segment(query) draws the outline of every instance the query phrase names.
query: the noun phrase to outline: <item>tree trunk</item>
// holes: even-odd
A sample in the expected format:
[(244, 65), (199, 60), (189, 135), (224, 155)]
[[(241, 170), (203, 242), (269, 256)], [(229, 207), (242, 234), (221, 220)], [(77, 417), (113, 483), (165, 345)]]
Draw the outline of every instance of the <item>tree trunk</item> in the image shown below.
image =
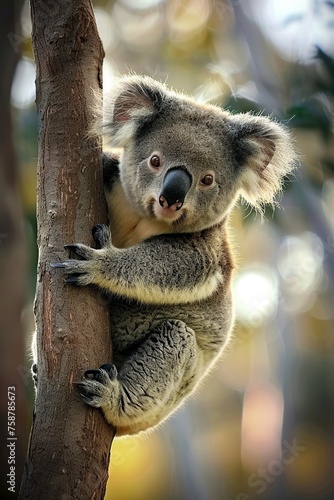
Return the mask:
[(101, 90), (103, 50), (98, 34), (90, 0), (31, 0), (31, 11), (33, 27), (33, 45), (37, 70), (36, 85), (39, 128), (38, 183), (37, 211), (39, 258), (35, 312), (37, 331), (38, 387), (28, 455), (20, 495), (21, 499), (57, 499), (61, 498), (100, 499), (104, 497), (107, 478), (110, 450), (114, 430), (106, 424), (100, 412), (83, 404), (73, 384), (81, 379), (85, 370), (111, 361), (111, 352), (108, 310), (96, 291), (65, 286), (62, 274), (51, 268), (50, 264), (67, 258), (63, 244), (75, 242), (92, 244), (91, 229), (94, 224), (106, 221), (106, 207), (103, 195), (101, 157), (101, 144), (86, 135), (93, 119), (94, 91)]
[(21, 206), (18, 191), (17, 166), (13, 142), (10, 103), (10, 94), (12, 81), (19, 55), (19, 43), (20, 37), (17, 33), (16, 26), (20, 18), (20, 12), (23, 0), (9, 0), (0, 2), (0, 65), (1, 69), (0, 88), (0, 108), (1, 112), (0, 129), (0, 299), (0, 424), (0, 433), (2, 440), (0, 456), (0, 498), (15, 498), (22, 475), (28, 432), (28, 412), (24, 392), (24, 379), (21, 375), (24, 362), (24, 339), (21, 319), (23, 306), (25, 302), (26, 252), (23, 235)]

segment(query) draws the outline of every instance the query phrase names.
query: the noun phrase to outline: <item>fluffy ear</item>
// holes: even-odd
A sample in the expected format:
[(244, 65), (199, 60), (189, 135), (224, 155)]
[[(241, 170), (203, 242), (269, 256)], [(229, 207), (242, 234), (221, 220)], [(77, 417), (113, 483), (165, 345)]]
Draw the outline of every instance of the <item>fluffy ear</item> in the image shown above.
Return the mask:
[(155, 114), (161, 110), (162, 104), (165, 94), (164, 86), (147, 76), (129, 76), (115, 81), (114, 89), (111, 93), (113, 101), (104, 103), (104, 115), (103, 133), (110, 136), (110, 145), (114, 147), (123, 147), (132, 139), (139, 124), (153, 118)]
[(283, 178), (287, 174), (291, 172), (296, 166), (297, 158), (288, 129), (266, 117), (248, 114), (230, 115), (230, 122), (232, 134), (232, 146), (235, 153), (235, 158), (240, 170), (240, 190), (243, 197), (252, 205), (259, 209), (262, 203), (273, 203), (275, 194), (281, 191)]

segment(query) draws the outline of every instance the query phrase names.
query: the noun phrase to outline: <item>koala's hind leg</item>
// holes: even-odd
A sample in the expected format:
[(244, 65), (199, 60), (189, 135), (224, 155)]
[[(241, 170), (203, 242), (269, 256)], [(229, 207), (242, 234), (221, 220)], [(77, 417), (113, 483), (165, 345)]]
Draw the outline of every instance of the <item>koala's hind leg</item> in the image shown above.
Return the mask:
[(77, 384), (80, 393), (84, 401), (88, 404), (102, 409), (107, 421), (118, 428), (118, 435), (135, 433), (153, 426), (169, 414), (192, 388), (197, 380), (196, 376), (201, 366), (201, 354), (197, 346), (194, 332), (181, 321), (175, 320), (167, 320), (149, 334), (145, 341), (124, 364), (118, 374), (114, 365), (103, 365), (97, 370), (88, 370), (85, 375), (85, 379)]

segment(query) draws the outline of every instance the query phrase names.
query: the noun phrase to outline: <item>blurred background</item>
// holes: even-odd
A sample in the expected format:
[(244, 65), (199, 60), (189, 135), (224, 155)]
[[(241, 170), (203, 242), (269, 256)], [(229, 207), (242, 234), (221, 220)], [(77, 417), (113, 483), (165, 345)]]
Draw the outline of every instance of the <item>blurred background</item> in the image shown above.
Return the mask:
[[(114, 441), (106, 500), (190, 499), (206, 500), (297, 500), (301, 499), (330, 500), (334, 499), (334, 215), (334, 151), (333, 128), (334, 92), (334, 1), (314, 0), (102, 0), (93, 2), (99, 30), (106, 52), (104, 67), (104, 87), (107, 92), (113, 76), (130, 72), (150, 75), (203, 101), (213, 102), (234, 112), (254, 111), (272, 115), (291, 128), (302, 165), (286, 182), (285, 194), (279, 201), (282, 209), (266, 209), (264, 221), (241, 202), (232, 215), (230, 223), (239, 264), (233, 286), (237, 320), (233, 343), (195, 396), (161, 428), (148, 436)], [(11, 95), (16, 147), (20, 164), (20, 180), (30, 258), (27, 302), (24, 315), (28, 345), (33, 328), (32, 305), (35, 288), (37, 255), (35, 218), (37, 139), (34, 78), (35, 70), (32, 55), (29, 4), (25, 2), (21, 15), (22, 36), (11, 41), (22, 46), (22, 57), (17, 67)], [(28, 384), (26, 391), (33, 405), (33, 388)], [(21, 371), (26, 381), (30, 377), (28, 367)]]

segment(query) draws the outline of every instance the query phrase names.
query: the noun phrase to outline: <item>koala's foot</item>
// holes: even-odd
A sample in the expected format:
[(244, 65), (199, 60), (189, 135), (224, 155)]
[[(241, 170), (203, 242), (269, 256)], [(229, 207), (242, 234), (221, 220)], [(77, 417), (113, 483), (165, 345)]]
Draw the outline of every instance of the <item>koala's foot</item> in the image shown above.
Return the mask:
[(115, 366), (111, 364), (104, 364), (98, 369), (90, 369), (85, 372), (83, 380), (75, 384), (84, 402), (93, 407), (101, 408), (106, 411), (110, 408), (118, 394), (119, 391), (117, 389), (119, 384), (117, 380), (117, 370)]
[(148, 334), (147, 338), (120, 369), (118, 374), (114, 365), (102, 365), (99, 369), (87, 370), (83, 380), (76, 384), (83, 401), (93, 407), (101, 408), (107, 421), (117, 428), (117, 435), (133, 434), (152, 427), (168, 416), (196, 384), (197, 375), (202, 369), (202, 356), (198, 348), (194, 332), (182, 321), (174, 320), (168, 320)]
[(98, 248), (104, 248), (110, 246), (111, 242), (111, 238), (109, 226), (100, 224), (98, 224), (93, 227), (92, 232), (92, 233), (94, 240), (97, 244)]

